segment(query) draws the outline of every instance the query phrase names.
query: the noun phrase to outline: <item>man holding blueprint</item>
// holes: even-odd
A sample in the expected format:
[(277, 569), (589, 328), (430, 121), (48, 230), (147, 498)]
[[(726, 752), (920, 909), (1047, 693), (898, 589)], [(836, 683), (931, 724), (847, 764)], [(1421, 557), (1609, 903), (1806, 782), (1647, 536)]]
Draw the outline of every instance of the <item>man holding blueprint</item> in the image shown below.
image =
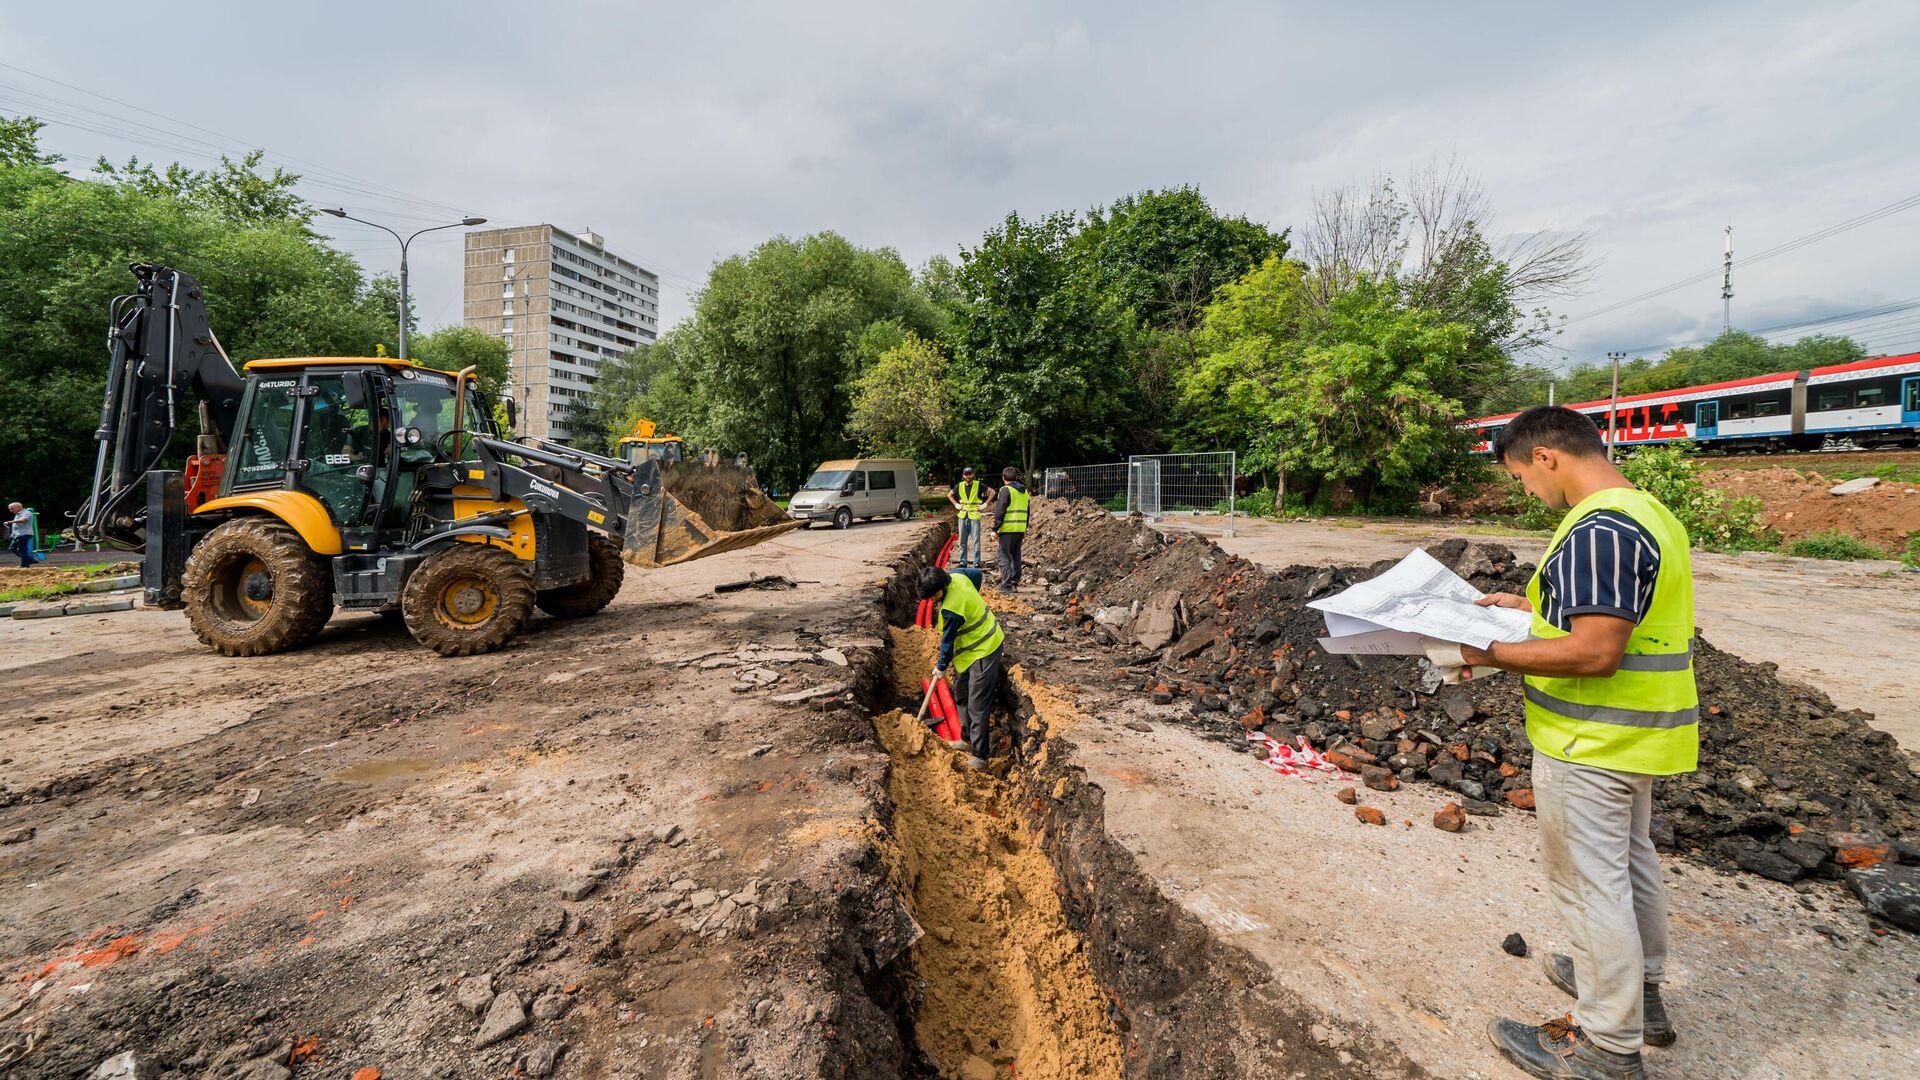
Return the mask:
[(1477, 604), (1529, 620), (1526, 640), (1462, 641), (1461, 662), (1500, 668), (1524, 675), (1526, 730), (1535, 752), (1532, 773), (1544, 861), (1554, 904), (1569, 932), (1572, 954), (1548, 957), (1546, 977), (1577, 1000), (1571, 1015), (1535, 1026), (1504, 1019), (1492, 1024), (1489, 1037), (1510, 1060), (1534, 1076), (1622, 1080), (1643, 1078), (1642, 1045), (1668, 1046), (1677, 1038), (1660, 996), (1668, 932), (1666, 896), (1649, 831), (1653, 779), (1697, 768), (1698, 707), (1691, 657), (1695, 613), (1686, 529), (1656, 499), (1632, 487), (1610, 461), (1593, 421), (1566, 408), (1542, 407), (1522, 412), (1499, 433), (1493, 455), (1535, 497), (1566, 514), (1523, 597), (1496, 593)]

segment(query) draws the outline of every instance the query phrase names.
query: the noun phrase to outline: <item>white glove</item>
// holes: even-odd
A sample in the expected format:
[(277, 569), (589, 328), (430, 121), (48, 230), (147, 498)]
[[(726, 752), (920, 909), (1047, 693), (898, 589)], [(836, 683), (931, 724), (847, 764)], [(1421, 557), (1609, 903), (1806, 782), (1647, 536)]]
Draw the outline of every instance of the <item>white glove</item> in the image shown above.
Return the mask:
[(1428, 637), (1421, 637), (1421, 644), (1426, 660), (1440, 672), (1443, 684), (1456, 684), (1491, 675), (1500, 669), (1488, 666), (1469, 666), (1464, 658), (1461, 644)]

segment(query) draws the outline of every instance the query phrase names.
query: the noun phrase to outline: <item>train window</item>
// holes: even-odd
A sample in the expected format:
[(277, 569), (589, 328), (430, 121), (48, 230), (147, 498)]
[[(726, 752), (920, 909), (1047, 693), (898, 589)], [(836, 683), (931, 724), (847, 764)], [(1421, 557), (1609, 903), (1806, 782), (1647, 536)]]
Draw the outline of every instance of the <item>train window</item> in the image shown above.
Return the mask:
[(1817, 396), (1815, 411), (1832, 411), (1850, 408), (1852, 403), (1852, 393), (1848, 388), (1821, 390)]
[(1904, 410), (1911, 412), (1920, 412), (1920, 380), (1909, 379), (1904, 383), (1905, 395)]
[(1881, 386), (1862, 387), (1857, 390), (1857, 407), (1868, 408), (1883, 406), (1887, 403), (1887, 395), (1886, 388)]
[(1734, 402), (1729, 404), (1729, 419), (1744, 419), (1751, 418), (1754, 414), (1754, 402)]
[(1784, 409), (1784, 403), (1777, 400), (1765, 400), (1754, 403), (1754, 417), (1762, 417), (1780, 415)]

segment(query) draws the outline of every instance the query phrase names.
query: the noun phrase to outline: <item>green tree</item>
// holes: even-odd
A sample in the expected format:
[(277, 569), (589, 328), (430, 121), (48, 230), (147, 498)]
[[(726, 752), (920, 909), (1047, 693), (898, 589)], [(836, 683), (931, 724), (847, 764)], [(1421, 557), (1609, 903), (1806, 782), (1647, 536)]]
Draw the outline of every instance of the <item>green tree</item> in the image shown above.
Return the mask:
[(499, 394), (509, 378), (510, 349), (502, 339), (477, 328), (464, 326), (449, 326), (410, 340), (411, 359), (425, 367), (454, 372), (473, 366), (480, 387), (489, 394)]
[(0, 232), (7, 256), (0, 260), (0, 349), (0, 455), (13, 464), (12, 496), (37, 507), (51, 526), (80, 503), (90, 477), (107, 357), (102, 343), (111, 300), (133, 288), (128, 263), (154, 262), (184, 270), (203, 283), (210, 325), (235, 363), (275, 356), (368, 355), (397, 335), (394, 311), (369, 302), (370, 285), (351, 257), (326, 247), (308, 233), (300, 209), (284, 202), (285, 218), (246, 222), (175, 192), (129, 183), (77, 180), (59, 172), (34, 139), (37, 121), (0, 119)]
[(609, 449), (633, 430), (637, 421), (644, 418), (654, 421), (661, 431), (680, 435), (696, 446), (713, 441), (705, 426), (706, 406), (699, 393), (696, 367), (691, 360), (693, 339), (688, 322), (669, 330), (651, 345), (643, 345), (602, 366), (586, 398), (577, 401), (568, 425), (584, 440), (597, 433)]
[(800, 481), (819, 461), (851, 453), (853, 445), (845, 430), (862, 337), (875, 323), (891, 322), (928, 338), (938, 333), (939, 315), (897, 254), (889, 249), (863, 249), (828, 231), (794, 240), (781, 236), (716, 265), (698, 299), (689, 335), (704, 414), (701, 426), (714, 442), (731, 451), (746, 451), (767, 476), (788, 487)]
[(1289, 486), (1310, 501), (1323, 489), (1342, 486), (1363, 506), (1382, 506), (1407, 499), (1422, 486), (1446, 480), (1465, 464), (1469, 440), (1456, 426), (1465, 413), (1445, 387), (1473, 345), (1471, 327), (1405, 304), (1396, 283), (1357, 279), (1324, 303), (1313, 275), (1302, 263), (1276, 258), (1218, 292), (1194, 338), (1201, 355), (1180, 374), (1182, 437), (1193, 444), (1237, 449), (1249, 474), (1282, 469)]
[(95, 174), (149, 196), (170, 196), (185, 204), (206, 210), (232, 223), (255, 226), (291, 222), (306, 224), (316, 212), (292, 190), (300, 177), (275, 167), (269, 176), (259, 173), (265, 151), (253, 150), (237, 162), (223, 154), (217, 168), (193, 171), (175, 162), (161, 169), (132, 157), (123, 166), (114, 166), (103, 157), (96, 160)]
[(1229, 217), (1217, 213), (1198, 190), (1191, 186), (1132, 194), (1089, 212), (1073, 242), (1096, 289), (1134, 313), (1144, 327), (1185, 332), (1193, 328), (1217, 289), (1271, 258), (1284, 256), (1289, 248), (1285, 231), (1276, 233), (1241, 216)]
[(908, 332), (899, 343), (884, 352), (855, 382), (848, 427), (870, 451), (907, 456), (926, 464), (947, 463), (945, 435), (952, 409), (946, 359), (937, 344)]
[(1087, 275), (1077, 272), (1069, 253), (1076, 222), (1071, 214), (1057, 213), (1029, 222), (1012, 213), (973, 249), (963, 249), (958, 279), (965, 301), (955, 320), (952, 336), (964, 421), (991, 446), (1016, 448), (1025, 472), (1031, 475), (1045, 450), (1052, 460), (1075, 460), (1089, 451), (1111, 451), (1131, 375), (1128, 352), (1133, 339), (1131, 317), (1120, 304), (1102, 295)]

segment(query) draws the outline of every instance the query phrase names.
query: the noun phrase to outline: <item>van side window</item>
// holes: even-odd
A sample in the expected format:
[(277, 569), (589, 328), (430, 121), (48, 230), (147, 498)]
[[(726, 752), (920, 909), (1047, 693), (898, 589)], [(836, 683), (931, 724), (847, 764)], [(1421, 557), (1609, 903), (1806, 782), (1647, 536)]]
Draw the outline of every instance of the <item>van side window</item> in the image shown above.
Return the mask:
[(850, 473), (849, 480), (849, 484), (853, 491), (858, 492), (867, 490), (866, 472), (857, 470)]
[(868, 474), (870, 478), (870, 485), (873, 490), (893, 490), (896, 486), (896, 480), (894, 472), (888, 471), (875, 471)]

